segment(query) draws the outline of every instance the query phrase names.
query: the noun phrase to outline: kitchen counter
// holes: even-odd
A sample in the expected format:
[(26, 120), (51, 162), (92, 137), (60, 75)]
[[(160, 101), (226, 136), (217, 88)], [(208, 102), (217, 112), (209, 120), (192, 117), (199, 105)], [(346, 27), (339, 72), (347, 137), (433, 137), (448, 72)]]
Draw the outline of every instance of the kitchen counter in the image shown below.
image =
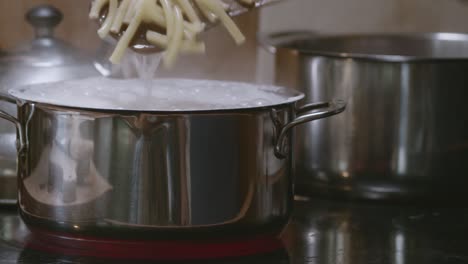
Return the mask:
[[(240, 264), (253, 263), (285, 264), (289, 263), (332, 264), (409, 264), (417, 263), (433, 264), (453, 264), (468, 263), (468, 208), (431, 208), (383, 205), (368, 203), (346, 203), (319, 199), (308, 200), (297, 200), (293, 219), (283, 235), (286, 250), (267, 255), (236, 259), (209, 261), (196, 261), (192, 263)], [(76, 257), (51, 255), (23, 248), (22, 240), (29, 233), (17, 215), (16, 209), (0, 209), (0, 264), (21, 263), (45, 263), (49, 264), (64, 263), (138, 263), (134, 261), (109, 261)]]

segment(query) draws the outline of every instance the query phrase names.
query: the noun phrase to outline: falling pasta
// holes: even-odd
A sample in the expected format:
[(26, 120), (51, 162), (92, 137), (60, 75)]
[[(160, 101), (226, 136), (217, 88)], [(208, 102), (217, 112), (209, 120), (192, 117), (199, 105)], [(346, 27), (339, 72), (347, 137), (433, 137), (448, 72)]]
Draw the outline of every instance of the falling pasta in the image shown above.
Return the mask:
[[(107, 6), (107, 14), (98, 32), (100, 38), (106, 38), (110, 33), (119, 34), (126, 27), (119, 39), (110, 60), (113, 64), (118, 64), (135, 36), (141, 25), (151, 25), (161, 30), (147, 29), (145, 37), (147, 42), (165, 51), (163, 60), (166, 67), (171, 67), (175, 62), (179, 53), (205, 53), (205, 44), (196, 38), (205, 28), (204, 20), (213, 23), (218, 21), (223, 24), (238, 45), (245, 43), (245, 37), (227, 13), (225, 4), (220, 0), (94, 0), (89, 15), (91, 19), (99, 19), (103, 9)], [(241, 4), (253, 5), (255, 0), (238, 0)]]

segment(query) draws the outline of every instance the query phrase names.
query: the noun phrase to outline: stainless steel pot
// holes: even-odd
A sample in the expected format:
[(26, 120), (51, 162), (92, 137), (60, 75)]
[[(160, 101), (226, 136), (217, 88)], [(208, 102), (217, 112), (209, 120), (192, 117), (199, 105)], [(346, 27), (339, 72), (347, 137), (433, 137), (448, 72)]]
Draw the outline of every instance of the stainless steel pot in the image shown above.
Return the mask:
[(385, 34), (322, 36), (296, 37), (286, 34), (278, 34), (282, 38), (287, 35), (287, 42), (276, 37), (263, 39), (267, 46), (273, 43), (273, 50), (276, 54), (276, 84), (298, 89), (306, 94), (306, 101), (320, 101), (335, 97), (344, 98), (348, 101), (348, 110), (342, 115), (309, 124), (298, 129), (297, 143), (297, 192), (304, 195), (322, 194), (334, 196), (397, 201), (465, 201), (468, 185), (468, 111), (466, 103), (468, 78), (468, 34), (435, 33), (431, 34)]
[(77, 108), (46, 104), (18, 99), (18, 119), (1, 111), (0, 116), (14, 123), (18, 130), (19, 187), (19, 203), (21, 214), (26, 223), (31, 227), (97, 237), (122, 237), (138, 239), (164, 239), (166, 234), (185, 236), (189, 233), (202, 238), (247, 235), (280, 231), (290, 214), (293, 197), (292, 172), (291, 129), (297, 125), (336, 114), (344, 110), (345, 105), (341, 101), (308, 105), (296, 110), (294, 103), (302, 97), (299, 92), (284, 89), (284, 93), (298, 98), (278, 105), (235, 110), (150, 112)]

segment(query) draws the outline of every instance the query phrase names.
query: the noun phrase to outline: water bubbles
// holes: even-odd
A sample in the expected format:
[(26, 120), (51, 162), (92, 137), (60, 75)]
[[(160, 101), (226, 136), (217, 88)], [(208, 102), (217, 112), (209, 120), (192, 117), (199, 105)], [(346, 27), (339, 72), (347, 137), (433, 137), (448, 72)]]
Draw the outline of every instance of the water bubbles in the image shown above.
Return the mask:
[(262, 107), (296, 101), (303, 97), (300, 94), (272, 86), (263, 86), (243, 83), (200, 80), (174, 79), (115, 79), (100, 77), (86, 79), (28, 86), (24, 89), (20, 89), (9, 91), (12, 95), (18, 98), (33, 101), (64, 106), (95, 109), (116, 110), (159, 111), (199, 111), (232, 109)]
[(256, 98), (258, 99), (254, 99), (251, 104), (255, 106), (266, 106), (272, 103), (268, 100), (261, 98)]

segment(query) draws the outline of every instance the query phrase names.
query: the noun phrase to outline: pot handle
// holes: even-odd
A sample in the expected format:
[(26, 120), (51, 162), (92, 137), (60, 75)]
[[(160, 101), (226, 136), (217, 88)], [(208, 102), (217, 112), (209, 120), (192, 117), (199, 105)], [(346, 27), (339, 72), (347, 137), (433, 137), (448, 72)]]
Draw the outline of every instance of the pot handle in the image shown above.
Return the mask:
[(346, 103), (342, 100), (334, 100), (330, 102), (324, 102), (307, 104), (301, 107), (296, 110), (297, 117), (292, 121), (281, 128), (275, 147), (275, 154), (278, 158), (282, 159), (286, 158), (287, 154), (286, 146), (284, 142), (287, 135), (291, 129), (301, 124), (328, 117), (338, 114), (342, 112), (346, 109)]
[[(25, 149), (26, 145), (26, 143), (22, 128), (22, 126), (19, 120), (13, 116), (0, 109), (0, 118), (4, 119), (11, 122), (15, 125), (17, 131), (18, 139), (20, 139), (16, 142), (17, 146), (16, 145), (19, 154), (20, 153)], [(17, 102), (13, 99), (0, 93), (0, 101), (5, 101), (11, 103), (15, 103)]]

